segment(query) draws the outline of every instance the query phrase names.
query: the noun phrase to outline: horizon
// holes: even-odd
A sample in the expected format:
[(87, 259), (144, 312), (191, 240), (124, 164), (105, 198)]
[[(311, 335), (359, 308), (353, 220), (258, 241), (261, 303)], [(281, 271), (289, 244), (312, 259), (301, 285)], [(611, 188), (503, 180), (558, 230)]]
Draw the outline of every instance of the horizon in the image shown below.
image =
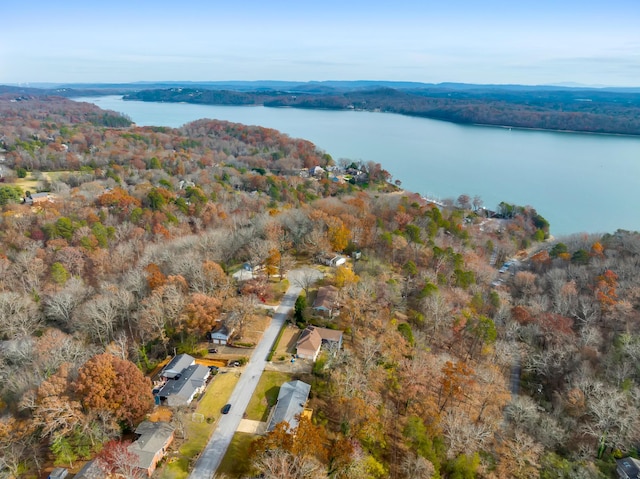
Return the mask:
[(354, 82), (364, 78), (386, 78), (378, 81), (543, 86), (575, 83), (590, 87), (637, 87), (640, 70), (640, 4), (633, 0), (612, 0), (603, 5), (566, 0), (560, 6), (553, 0), (542, 0), (531, 6), (505, 0), (488, 0), (481, 5), (471, 0), (459, 0), (452, 4), (403, 0), (395, 3), (329, 0), (321, 4), (303, 5), (282, 0), (265, 3), (254, 0), (228, 5), (196, 1), (176, 5), (165, 0), (130, 2), (115, 0), (101, 6), (69, 0), (62, 9), (44, 0), (26, 3), (10, 0), (3, 6), (4, 27), (0, 33), (0, 84), (134, 83), (148, 81), (143, 78), (201, 78), (190, 82), (258, 81), (330, 81), (332, 77)]
[(301, 85), (319, 83), (360, 83), (383, 84), (404, 83), (428, 86), (457, 85), (487, 87), (520, 87), (543, 88), (554, 87), (572, 89), (635, 89), (640, 88), (640, 83), (622, 86), (603, 84), (586, 84), (568, 81), (564, 82), (541, 84), (507, 83), (478, 83), (447, 81), (437, 83), (399, 80), (371, 80), (367, 79), (349, 80), (334, 79), (299, 81), (283, 79), (261, 79), (257, 80), (227, 79), (225, 80), (138, 80), (127, 82), (49, 82), (45, 81), (39, 82), (24, 82), (0, 83), (0, 86), (5, 86), (29, 88), (46, 88), (84, 86), (106, 86), (147, 85), (151, 86), (158, 85), (183, 85), (192, 84), (196, 85), (219, 84), (249, 84), (288, 83)]

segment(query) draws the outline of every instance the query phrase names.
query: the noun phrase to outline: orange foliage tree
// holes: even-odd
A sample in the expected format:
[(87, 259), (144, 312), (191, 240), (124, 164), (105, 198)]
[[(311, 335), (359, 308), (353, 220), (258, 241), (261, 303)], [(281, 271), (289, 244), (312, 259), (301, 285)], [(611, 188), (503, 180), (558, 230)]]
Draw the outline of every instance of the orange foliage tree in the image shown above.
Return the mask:
[(215, 325), (218, 318), (221, 305), (221, 301), (217, 298), (212, 297), (201, 293), (195, 293), (190, 296), (190, 301), (186, 306), (181, 319), (181, 323), (179, 329), (189, 334), (198, 335), (203, 335), (212, 330)]
[(140, 422), (153, 406), (152, 386), (150, 380), (131, 362), (106, 353), (102, 353), (91, 358), (79, 369), (74, 391), (82, 397), (82, 404), (86, 409), (97, 412), (104, 411), (112, 413), (116, 419), (131, 427)]

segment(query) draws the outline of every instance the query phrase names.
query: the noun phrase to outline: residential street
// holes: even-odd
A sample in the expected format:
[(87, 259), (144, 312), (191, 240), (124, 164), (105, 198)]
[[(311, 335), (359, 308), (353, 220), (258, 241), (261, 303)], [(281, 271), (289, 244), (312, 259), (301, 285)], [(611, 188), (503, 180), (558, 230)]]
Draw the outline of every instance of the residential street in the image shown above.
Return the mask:
[(315, 270), (302, 269), (289, 272), (288, 276), (290, 285), (260, 342), (256, 347), (239, 380), (230, 398), (231, 409), (228, 414), (221, 416), (216, 429), (205, 448), (202, 452), (189, 476), (189, 479), (212, 479), (238, 427), (265, 367), (268, 354), (279, 332), (302, 289), (297, 280), (312, 271), (317, 274), (317, 279), (322, 278), (322, 273)]

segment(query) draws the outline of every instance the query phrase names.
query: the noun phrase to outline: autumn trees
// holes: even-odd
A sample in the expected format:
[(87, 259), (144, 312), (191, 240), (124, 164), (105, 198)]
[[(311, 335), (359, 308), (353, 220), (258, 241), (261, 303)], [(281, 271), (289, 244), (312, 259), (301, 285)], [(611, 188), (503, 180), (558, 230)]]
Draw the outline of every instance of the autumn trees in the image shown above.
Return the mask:
[[(495, 262), (510, 256), (547, 225), (533, 209), (504, 204), (503, 231), (481, 230), (473, 221), (481, 200), (461, 194), (457, 207), (436, 207), (417, 195), (300, 176), (300, 168), (330, 162), (310, 145), (269, 130), (204, 119), (179, 129), (159, 128), (98, 129), (51, 111), (48, 121), (21, 106), (15, 114), (2, 113), (7, 165), (12, 168), (68, 168), (52, 184), (60, 196), (53, 205), (33, 212), (15, 204), (2, 205), (0, 228), (0, 392), (5, 414), (0, 422), (0, 465), (3, 474), (16, 474), (25, 463), (36, 464), (44, 456), (31, 444), (44, 444), (61, 465), (92, 454), (136, 423), (151, 406), (150, 384), (141, 374), (176, 349), (197, 353), (198, 344), (220, 319), (241, 335), (262, 300), (270, 300), (273, 282), (286, 280), (303, 288), (310, 302), (319, 273), (306, 265), (318, 252), (362, 252), (360, 259), (331, 270), (322, 280), (338, 288), (339, 315), (303, 319), (345, 331), (345, 348), (313, 368), (312, 423), (302, 419), (298, 442), (281, 430), (256, 445), (255, 464), (264, 475), (320, 477), (527, 477), (557, 469), (598, 478), (597, 465), (631, 449), (640, 438), (637, 421), (640, 342), (637, 311), (640, 240), (636, 232), (574, 236), (539, 250), (495, 284)], [(238, 284), (231, 273), (246, 263), (255, 279)], [(381, 181), (387, 176), (378, 164), (355, 164)]]

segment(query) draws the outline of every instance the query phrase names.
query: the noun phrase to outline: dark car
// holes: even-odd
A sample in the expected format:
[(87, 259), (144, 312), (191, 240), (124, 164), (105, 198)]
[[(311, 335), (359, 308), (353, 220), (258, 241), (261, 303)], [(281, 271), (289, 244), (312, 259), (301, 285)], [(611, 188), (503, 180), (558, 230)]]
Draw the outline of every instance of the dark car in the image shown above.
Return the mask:
[(231, 405), (232, 404), (226, 404), (222, 409), (222, 414), (226, 414), (230, 411)]
[(208, 351), (210, 353), (214, 353), (212, 354), (218, 353), (218, 349), (216, 348), (209, 348)]

